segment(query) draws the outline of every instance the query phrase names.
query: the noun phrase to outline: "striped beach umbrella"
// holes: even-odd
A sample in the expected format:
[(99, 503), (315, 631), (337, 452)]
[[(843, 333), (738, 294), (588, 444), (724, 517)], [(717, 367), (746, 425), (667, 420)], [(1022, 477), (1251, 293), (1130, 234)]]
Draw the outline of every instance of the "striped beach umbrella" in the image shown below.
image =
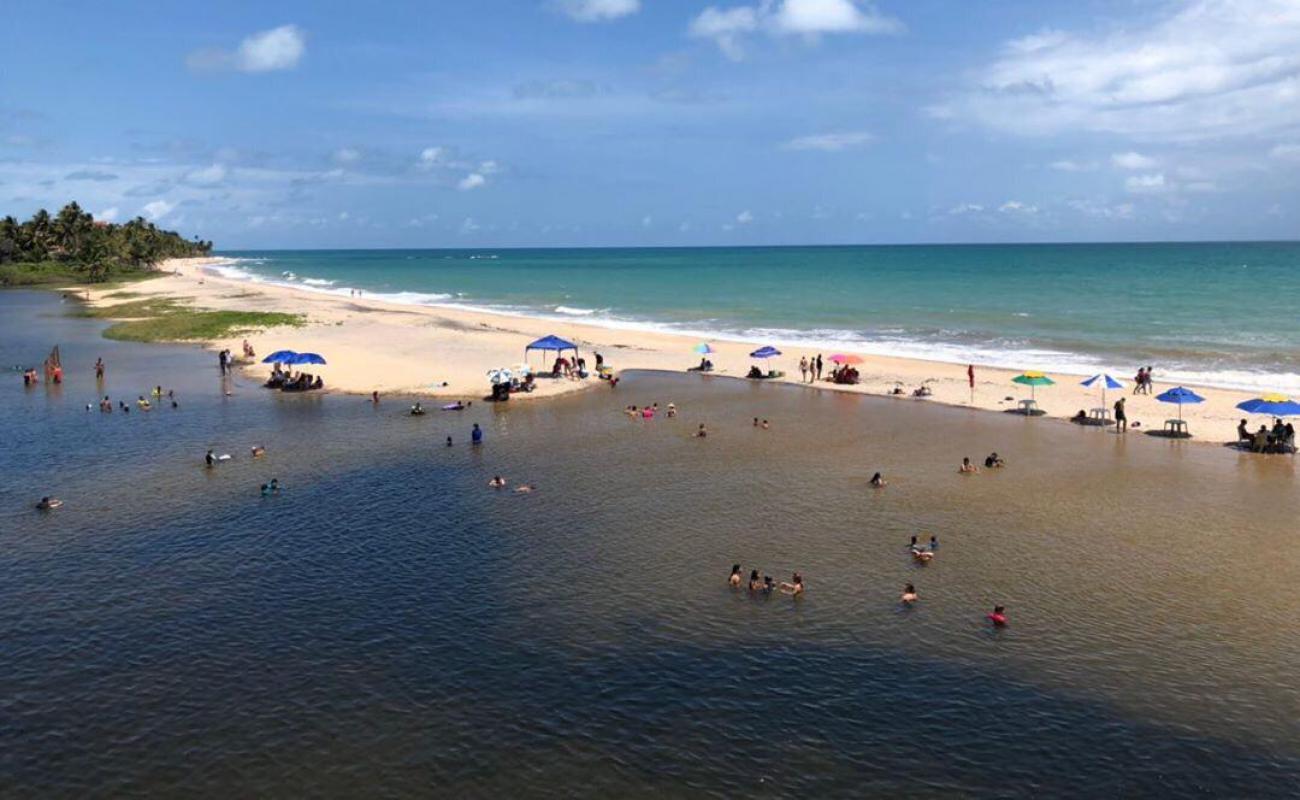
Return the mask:
[(1106, 406), (1106, 391), (1109, 389), (1118, 389), (1123, 388), (1123, 383), (1108, 374), (1101, 373), (1088, 378), (1080, 383), (1085, 387), (1091, 388), (1095, 386), (1100, 386), (1101, 390), (1101, 404), (1104, 409)]

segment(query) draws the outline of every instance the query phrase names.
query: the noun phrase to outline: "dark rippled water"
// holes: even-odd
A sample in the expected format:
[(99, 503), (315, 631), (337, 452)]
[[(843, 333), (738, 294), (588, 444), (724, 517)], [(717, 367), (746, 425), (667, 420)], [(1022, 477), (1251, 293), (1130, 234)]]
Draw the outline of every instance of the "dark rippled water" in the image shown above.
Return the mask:
[[(70, 375), (62, 390), (24, 390), (15, 372), (0, 391), (0, 794), (7, 796), (467, 795), (472, 796), (1295, 796), (1300, 788), (1300, 599), (1295, 462), (920, 404), (672, 375), (630, 374), (615, 392), (407, 418), (402, 400), (275, 396), (239, 380), (223, 386), (210, 355), (188, 348), (122, 345), (98, 339), (99, 323), (62, 317), (56, 295), (0, 292), (0, 364), (35, 363), (58, 340)], [(83, 411), (96, 392), (90, 368), (97, 354), (109, 361), (108, 393), (133, 397), (157, 383), (176, 388), (182, 407), (126, 416)], [(733, 561), (782, 577), (803, 570), (807, 597), (755, 599), (724, 586)], [(1012, 462), (1003, 472), (958, 477), (955, 461), (997, 449)], [(939, 534), (940, 554), (929, 567), (914, 568), (904, 545), (921, 531)], [(677, 420), (631, 421), (618, 408), (653, 401), (682, 406)], [(489, 491), (484, 482), (495, 473), (540, 487), (528, 497)], [(982, 616), (995, 601), (1007, 604), (1013, 625), (993, 633)], [(904, 582), (915, 582), (923, 601), (906, 612), (895, 601)], [(489, 442), (478, 452), (463, 446), (472, 422), (483, 424)], [(235, 457), (214, 471), (201, 466), (207, 446)], [(280, 497), (260, 498), (257, 485), (275, 475), (287, 487)], [(30, 510), (48, 492), (67, 502), (51, 515)], [(867, 491), (864, 478), (879, 468), (892, 480), (885, 491)], [(712, 427), (706, 441), (687, 435), (699, 420)], [(268, 446), (265, 460), (247, 458), (252, 443)], [(748, 424), (755, 415), (774, 421), (766, 433)]]

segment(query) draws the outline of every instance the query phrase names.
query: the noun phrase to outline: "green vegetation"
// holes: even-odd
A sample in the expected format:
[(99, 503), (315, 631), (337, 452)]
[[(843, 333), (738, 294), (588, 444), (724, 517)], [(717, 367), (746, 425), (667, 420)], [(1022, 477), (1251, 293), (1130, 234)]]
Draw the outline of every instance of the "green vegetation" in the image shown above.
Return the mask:
[(178, 304), (177, 300), (162, 298), (146, 298), (105, 307), (84, 309), (79, 312), (80, 316), (123, 320), (108, 327), (103, 334), (108, 339), (142, 342), (210, 340), (234, 337), (269, 328), (282, 326), (299, 327), (306, 323), (303, 315), (271, 312), (231, 311), (205, 311)]
[(108, 281), (123, 281), (153, 277), (152, 266), (165, 258), (203, 256), (211, 252), (211, 242), (189, 241), (174, 232), (163, 230), (140, 217), (120, 225), (98, 222), (73, 201), (52, 217), (44, 208), (22, 224), (10, 215), (0, 219), (0, 286), (30, 286), (48, 284), (99, 284)]

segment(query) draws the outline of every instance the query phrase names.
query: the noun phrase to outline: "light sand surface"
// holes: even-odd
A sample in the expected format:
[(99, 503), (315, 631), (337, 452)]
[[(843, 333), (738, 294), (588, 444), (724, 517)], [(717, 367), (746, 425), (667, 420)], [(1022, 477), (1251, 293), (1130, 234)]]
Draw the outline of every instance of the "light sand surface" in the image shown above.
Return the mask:
[[(440, 307), (403, 305), (363, 298), (356, 299), (302, 289), (224, 278), (205, 268), (222, 261), (215, 259), (171, 259), (160, 268), (177, 274), (140, 284), (132, 290), (147, 295), (183, 299), (200, 308), (293, 312), (307, 315), (307, 327), (271, 329), (246, 336), (259, 355), (285, 348), (324, 354), (329, 365), (308, 370), (323, 376), (328, 390), (368, 394), (373, 391), (477, 400), (489, 392), (488, 369), (522, 364), (527, 343), (551, 333), (578, 343), (591, 369), (598, 351), (615, 370), (642, 369), (681, 371), (698, 363), (697, 340), (674, 334), (612, 329), (593, 325)], [(815, 388), (886, 396), (899, 386), (908, 393), (924, 383), (934, 392), (930, 398), (897, 397), (897, 403), (933, 402), (998, 411), (1016, 408), (1017, 400), (1030, 397), (1030, 388), (1011, 382), (1016, 372), (977, 366), (974, 392), (968, 387), (966, 365), (860, 354), (861, 383), (849, 386), (820, 381)], [(1244, 415), (1234, 407), (1252, 393), (1197, 387), (1207, 402), (1183, 407), (1183, 415), (1200, 441), (1222, 442), (1235, 438), (1235, 425)], [(1037, 403), (1052, 418), (1061, 419), (1101, 405), (1099, 392), (1078, 385), (1083, 376), (1055, 374), (1056, 385), (1037, 389)], [(1107, 405), (1125, 395), (1131, 429), (1161, 429), (1165, 420), (1177, 416), (1177, 406), (1156, 402), (1154, 395), (1169, 387), (1157, 377), (1154, 394), (1133, 396), (1131, 386), (1107, 394)], [(763, 343), (713, 342), (715, 375), (743, 377), (754, 362), (747, 354)], [(540, 397), (587, 388), (610, 392), (607, 382), (595, 380), (538, 379), (538, 391), (524, 397)], [(787, 348), (782, 356), (771, 359), (763, 366), (785, 371), (783, 381), (799, 383), (799, 358), (818, 354)], [(205, 343), (214, 350), (229, 348), (238, 355), (243, 337)], [(111, 292), (90, 292), (90, 302), (102, 306), (125, 301), (107, 297)], [(258, 363), (247, 368), (259, 377), (270, 369)], [(664, 398), (640, 398), (627, 394), (628, 405)], [(543, 358), (534, 352), (528, 361), (536, 368), (543, 366)], [(1269, 420), (1247, 416), (1251, 429)], [(1116, 376), (1130, 385), (1130, 375)]]

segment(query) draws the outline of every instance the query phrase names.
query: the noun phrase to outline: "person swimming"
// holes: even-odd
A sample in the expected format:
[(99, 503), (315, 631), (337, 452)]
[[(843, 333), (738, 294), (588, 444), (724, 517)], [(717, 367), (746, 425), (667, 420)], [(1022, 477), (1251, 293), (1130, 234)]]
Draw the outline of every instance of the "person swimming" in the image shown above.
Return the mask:
[(937, 548), (939, 544), (937, 540), (937, 536), (931, 534), (929, 545), (929, 549), (932, 551)]
[(882, 473), (876, 472), (870, 480), (870, 486), (877, 488), (882, 488), (888, 484), (883, 478)]
[(908, 604), (915, 602), (920, 598), (913, 584), (911, 583), (907, 583), (900, 597), (901, 602)]
[(251, 456), (254, 458), (259, 458), (265, 454), (265, 447), (260, 445), (256, 445), (251, 447)]
[(150, 402), (143, 396), (138, 396), (137, 405), (143, 410), (150, 410), (151, 406)]
[(707, 430), (704, 424), (700, 423), (698, 428), (694, 435), (697, 438), (703, 438), (707, 437)]
[(728, 579), (728, 583), (732, 588), (736, 588), (740, 586), (742, 582), (741, 568), (741, 564), (735, 564)]
[(416, 402), (415, 404), (411, 406), (409, 413), (412, 416), (418, 416), (423, 415), (426, 413), (422, 406), (420, 402)]
[(804, 585), (802, 577), (799, 572), (794, 572), (790, 582), (782, 582), (779, 589), (784, 593), (794, 596), (800, 596), (804, 591)]
[(759, 572), (756, 568), (751, 571), (748, 583), (748, 588), (751, 592), (760, 590), (763, 587), (759, 576)]
[(910, 542), (909, 547), (914, 550), (918, 548), (918, 536), (913, 535)]
[(666, 413), (667, 417), (671, 418), (676, 416), (677, 410), (675, 404), (671, 402), (669, 402), (666, 408)]
[(514, 493), (519, 494), (525, 494), (533, 492), (535, 490), (536, 486), (532, 484), (521, 484), (514, 489)]
[(448, 434), (445, 441), (445, 447), (453, 447), (453, 441), (452, 437)]
[(932, 560), (935, 555), (931, 552), (915, 547), (911, 548), (911, 554), (914, 561), (924, 564)]
[(506, 481), (503, 477), (496, 475), (488, 482), (488, 486), (494, 488), (502, 488), (506, 486)]
[(760, 423), (758, 417), (754, 417), (752, 421), (752, 426), (755, 427), (759, 427)]
[(766, 430), (770, 430), (770, 425), (767, 419), (763, 419), (761, 425), (761, 429)]
[(776, 587), (771, 576), (764, 576), (762, 588), (762, 592), (766, 595), (770, 595), (776, 588)]
[(988, 614), (987, 617), (992, 624), (996, 627), (1005, 627), (1008, 623), (1007, 617), (1005, 611), (1005, 607), (1001, 605), (996, 605), (992, 613)]
[(964, 457), (961, 465), (959, 468), (959, 473), (977, 473), (979, 470), (977, 466), (971, 463), (969, 457)]
[(995, 451), (986, 458), (984, 463), (986, 468), (1000, 468), (1005, 466), (1005, 462)]
[(48, 496), (44, 496), (36, 505), (36, 510), (47, 511), (60, 507), (63, 503), (60, 499)]

